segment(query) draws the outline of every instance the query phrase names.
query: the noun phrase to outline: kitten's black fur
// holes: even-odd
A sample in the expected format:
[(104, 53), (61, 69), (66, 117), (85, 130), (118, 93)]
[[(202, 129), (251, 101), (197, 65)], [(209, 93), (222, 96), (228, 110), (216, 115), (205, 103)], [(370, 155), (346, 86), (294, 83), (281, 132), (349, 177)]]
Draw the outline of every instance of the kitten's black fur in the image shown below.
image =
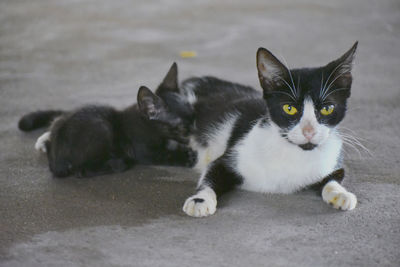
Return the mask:
[(86, 106), (70, 112), (54, 111), (40, 111), (31, 113), (22, 117), (19, 122), (19, 128), (24, 131), (28, 131), (43, 127), (51, 123), (50, 132), (50, 140), (46, 142), (46, 150), (49, 162), (50, 171), (57, 177), (64, 177), (74, 174), (79, 177), (86, 177), (124, 171), (136, 163), (143, 164), (152, 164), (186, 166), (192, 166), (195, 160), (195, 153), (186, 146), (187, 140), (188, 126), (192, 125), (192, 107), (184, 101), (178, 93), (177, 76), (177, 65), (174, 63), (163, 81), (154, 94), (146, 87), (140, 87), (137, 98), (138, 103), (120, 111), (108, 106), (100, 106), (96, 105)]

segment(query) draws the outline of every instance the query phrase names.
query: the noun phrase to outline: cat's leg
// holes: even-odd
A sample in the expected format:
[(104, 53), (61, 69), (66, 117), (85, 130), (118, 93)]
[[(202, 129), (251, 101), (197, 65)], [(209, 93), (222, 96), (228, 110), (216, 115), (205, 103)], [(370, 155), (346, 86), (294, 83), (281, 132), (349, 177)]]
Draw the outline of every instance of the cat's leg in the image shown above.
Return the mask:
[(344, 210), (351, 210), (355, 208), (357, 203), (357, 199), (355, 195), (347, 190), (340, 184), (343, 179), (344, 175), (344, 169), (339, 169), (334, 172), (324, 179), (322, 183), (323, 183), (321, 195), (324, 202), (331, 204), (334, 208)]
[(183, 211), (190, 216), (197, 217), (202, 217), (211, 215), (216, 212), (217, 200), (221, 195), (235, 188), (243, 180), (234, 172), (233, 172), (229, 166), (228, 161), (223, 157), (220, 158), (209, 164), (206, 171), (202, 175), (200, 179), (196, 194), (188, 198), (185, 202), (183, 207)]
[(46, 153), (47, 149), (46, 148), (46, 142), (50, 141), (50, 131), (47, 131), (38, 138), (34, 146), (37, 151), (44, 153)]

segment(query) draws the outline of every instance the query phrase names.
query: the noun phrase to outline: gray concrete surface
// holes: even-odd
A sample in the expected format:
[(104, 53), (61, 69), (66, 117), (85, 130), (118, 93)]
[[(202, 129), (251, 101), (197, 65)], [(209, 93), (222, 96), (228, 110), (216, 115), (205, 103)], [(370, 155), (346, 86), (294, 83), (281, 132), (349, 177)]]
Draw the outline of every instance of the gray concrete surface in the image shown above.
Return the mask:
[[(400, 154), (400, 35), (400, 2), (396, 0), (362, 0), (318, 1), (314, 0), (230, 1), (119, 1), (95, 0), (56, 1), (2, 0), (0, 7), (0, 266), (400, 266), (400, 260)], [(324, 64), (340, 55), (356, 41), (360, 41), (354, 72), (355, 80), (348, 115), (343, 125), (353, 130), (371, 152), (372, 156), (365, 152), (359, 154), (348, 146), (346, 155), (347, 177), (346, 186), (358, 196), (359, 206), (352, 212), (339, 212), (326, 205), (314, 193), (307, 191), (292, 195), (267, 195), (245, 192), (236, 192), (223, 198), (218, 212), (212, 217), (201, 219), (188, 218), (180, 211), (185, 198), (192, 193), (198, 176), (189, 169), (139, 166), (125, 173), (88, 179), (53, 179), (48, 171), (45, 158), (32, 149), (40, 131), (29, 134), (19, 132), (16, 127), (17, 119), (26, 112), (42, 108), (72, 108), (88, 102), (107, 103), (122, 107), (134, 102), (139, 85), (144, 84), (154, 88), (174, 60), (179, 64), (181, 77), (210, 74), (258, 87), (254, 54), (259, 46), (264, 46), (279, 56), (283, 55), (291, 66), (312, 66)], [(180, 59), (179, 52), (183, 50), (196, 50), (199, 56), (192, 59)]]

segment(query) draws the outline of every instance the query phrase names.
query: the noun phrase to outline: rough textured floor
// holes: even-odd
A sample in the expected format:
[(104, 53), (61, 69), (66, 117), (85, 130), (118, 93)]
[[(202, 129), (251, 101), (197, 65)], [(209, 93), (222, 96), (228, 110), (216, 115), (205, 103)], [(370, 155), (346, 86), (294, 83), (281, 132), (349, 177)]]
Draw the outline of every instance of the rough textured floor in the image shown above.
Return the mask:
[[(400, 266), (400, 74), (400, 4), (399, 0), (279, 1), (176, 1), (124, 1), (92, 0), (58, 1), (2, 0), (0, 7), (0, 266)], [(29, 111), (58, 107), (68, 109), (90, 102), (105, 103), (123, 107), (135, 101), (138, 87), (144, 83), (154, 89), (174, 60), (178, 62), (181, 77), (210, 74), (258, 87), (254, 53), (260, 45), (266, 47), (295, 67), (322, 65), (344, 53), (356, 40), (360, 40), (354, 73), (355, 78), (349, 111), (343, 125), (353, 131), (373, 155), (347, 147), (346, 160), (348, 178), (344, 184), (359, 197), (358, 207), (350, 212), (339, 212), (328, 206), (312, 192), (307, 191), (292, 195), (267, 195), (245, 192), (235, 192), (223, 198), (215, 215), (204, 220), (186, 217), (181, 210), (184, 199), (192, 193), (198, 176), (189, 169), (139, 166), (125, 173), (88, 179), (52, 179), (45, 158), (34, 151), (33, 144), (42, 131), (27, 134), (18, 131), (16, 125), (19, 117)], [(192, 59), (180, 59), (179, 52), (183, 50), (195, 50), (198, 56)]]

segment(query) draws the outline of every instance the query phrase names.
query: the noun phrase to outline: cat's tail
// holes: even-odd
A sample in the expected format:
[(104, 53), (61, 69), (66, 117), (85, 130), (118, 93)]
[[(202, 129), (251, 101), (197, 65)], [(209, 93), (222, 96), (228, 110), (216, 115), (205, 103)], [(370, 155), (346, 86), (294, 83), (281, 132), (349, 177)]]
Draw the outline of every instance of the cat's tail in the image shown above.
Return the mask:
[(49, 126), (52, 121), (56, 118), (62, 115), (65, 112), (58, 110), (47, 110), (45, 111), (38, 111), (29, 113), (25, 115), (19, 120), (18, 125), (19, 129), (23, 131), (31, 131), (40, 128), (44, 127)]

